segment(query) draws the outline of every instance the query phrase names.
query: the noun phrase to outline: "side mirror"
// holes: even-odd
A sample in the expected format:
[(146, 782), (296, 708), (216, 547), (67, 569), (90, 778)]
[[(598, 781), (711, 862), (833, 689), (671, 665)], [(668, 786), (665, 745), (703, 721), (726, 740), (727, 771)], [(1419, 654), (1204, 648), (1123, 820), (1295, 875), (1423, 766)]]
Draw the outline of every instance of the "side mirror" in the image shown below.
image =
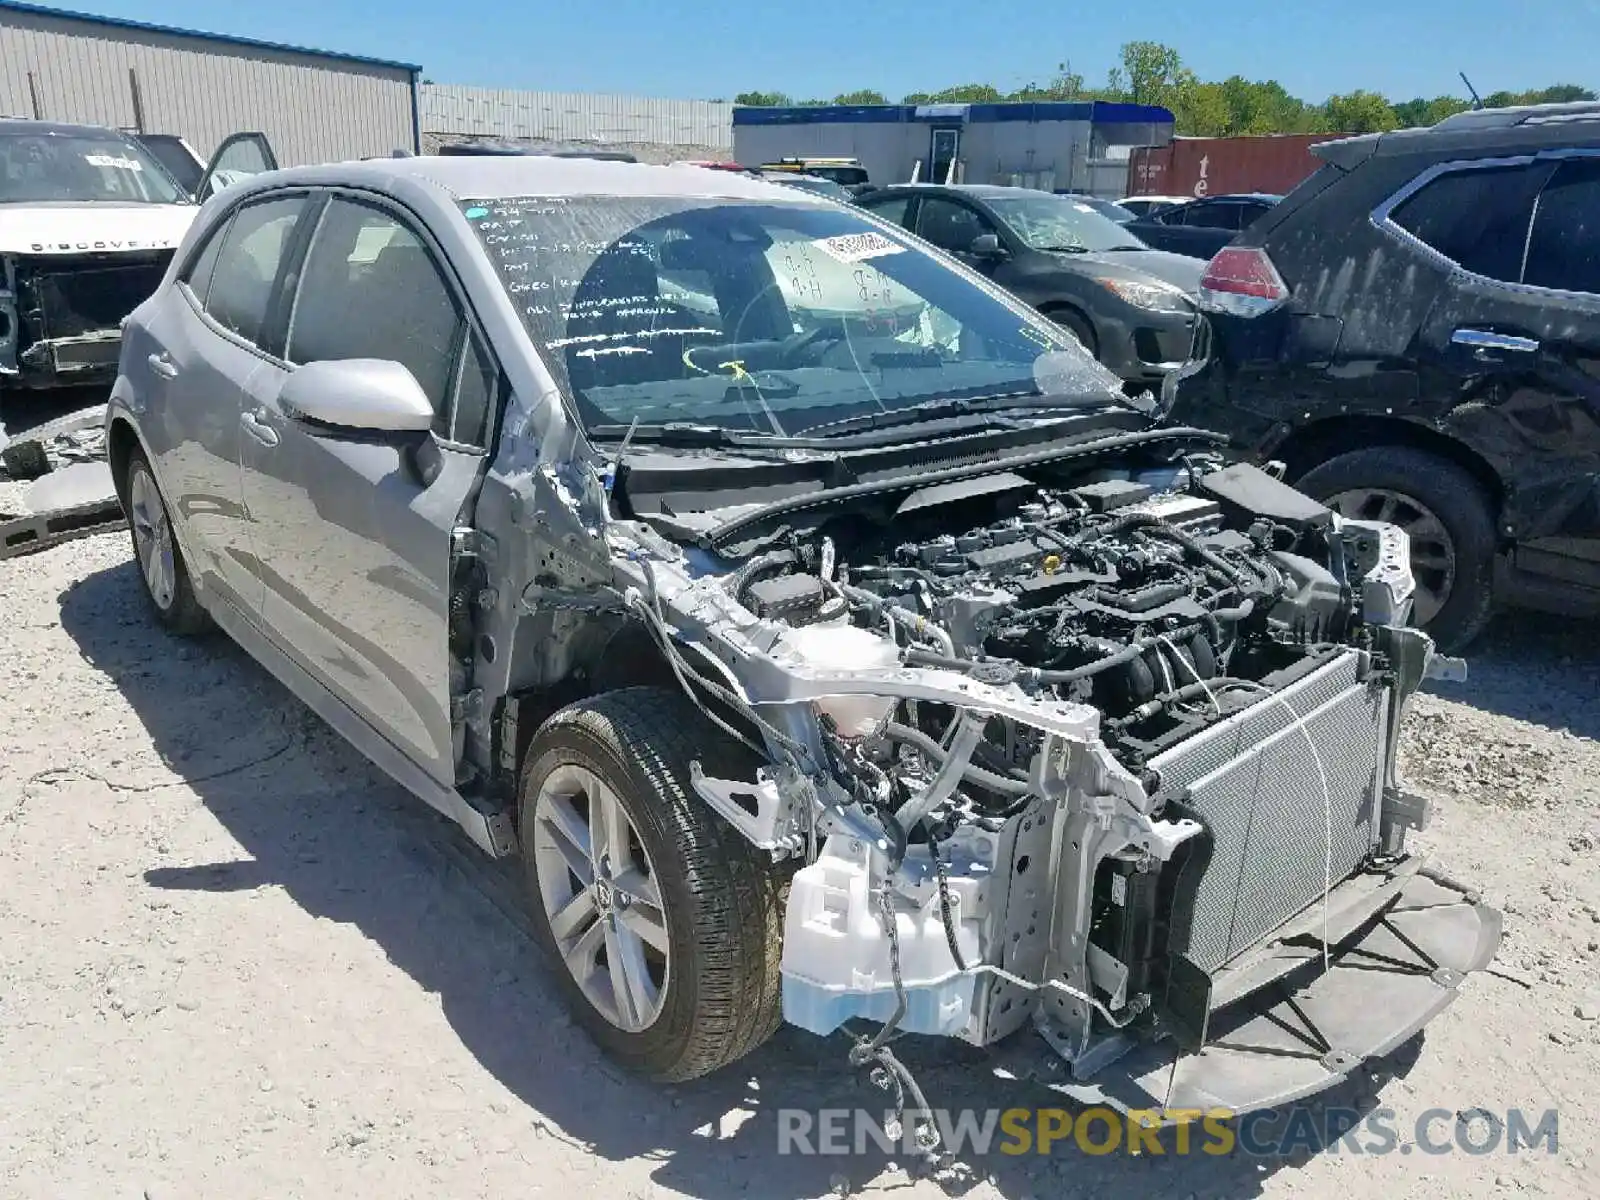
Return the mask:
[(985, 233), (974, 239), (969, 248), (968, 253), (975, 258), (987, 260), (993, 260), (1006, 257), (1006, 252), (996, 233)]
[(374, 359), (353, 359), (313, 362), (294, 368), (280, 392), (280, 404), (292, 413), (323, 424), (350, 431), (393, 433), (423, 433), (431, 430), (435, 415), (430, 401), (409, 369), (397, 362)]

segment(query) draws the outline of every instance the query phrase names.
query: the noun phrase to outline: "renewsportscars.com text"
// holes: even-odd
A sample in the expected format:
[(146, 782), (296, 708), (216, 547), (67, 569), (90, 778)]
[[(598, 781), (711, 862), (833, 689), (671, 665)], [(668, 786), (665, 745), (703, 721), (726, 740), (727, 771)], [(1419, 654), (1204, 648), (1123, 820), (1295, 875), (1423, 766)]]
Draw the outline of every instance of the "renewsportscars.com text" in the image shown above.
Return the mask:
[(1285, 1157), (1302, 1154), (1407, 1155), (1558, 1153), (1558, 1117), (1556, 1110), (1458, 1113), (1455, 1109), (1433, 1108), (1404, 1123), (1391, 1108), (1264, 1111), (1238, 1117), (1228, 1109), (1118, 1112), (1108, 1109), (936, 1110), (918, 1115), (872, 1114), (860, 1109), (778, 1110), (778, 1154), (809, 1156), (841, 1156), (909, 1152), (927, 1144), (927, 1132), (936, 1133), (943, 1150), (960, 1156), (1047, 1155), (1055, 1153), (1181, 1155)]

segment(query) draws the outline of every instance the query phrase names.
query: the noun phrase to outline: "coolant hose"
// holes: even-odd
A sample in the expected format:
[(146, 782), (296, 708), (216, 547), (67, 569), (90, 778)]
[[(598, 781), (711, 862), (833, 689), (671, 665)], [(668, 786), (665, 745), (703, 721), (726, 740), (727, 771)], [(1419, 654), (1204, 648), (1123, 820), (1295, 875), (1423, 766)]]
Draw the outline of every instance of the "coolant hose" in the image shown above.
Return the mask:
[(971, 756), (981, 738), (985, 723), (982, 718), (966, 715), (962, 720), (940, 769), (921, 795), (908, 800), (895, 814), (895, 819), (908, 836), (916, 826), (953, 794), (969, 765)]
[[(942, 763), (948, 758), (947, 752), (932, 738), (919, 730), (891, 721), (884, 727), (884, 734), (891, 739), (912, 745), (933, 761)], [(1027, 795), (1030, 790), (1029, 784), (1024, 780), (1009, 778), (969, 764), (963, 771), (963, 777), (974, 784), (998, 793), (1017, 796)]]

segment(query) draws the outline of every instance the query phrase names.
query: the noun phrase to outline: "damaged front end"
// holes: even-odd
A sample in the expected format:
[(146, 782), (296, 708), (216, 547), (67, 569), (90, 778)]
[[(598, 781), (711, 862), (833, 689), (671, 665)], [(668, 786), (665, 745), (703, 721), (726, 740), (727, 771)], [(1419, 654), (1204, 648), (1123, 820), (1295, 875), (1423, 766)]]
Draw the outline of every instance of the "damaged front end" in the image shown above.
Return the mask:
[(1452, 1000), (1463, 976), (1487, 964), (1499, 943), (1499, 915), (1406, 852), (1406, 834), (1426, 824), (1427, 803), (1406, 790), (1395, 771), (1399, 725), (1407, 701), (1428, 675), (1460, 669), (1407, 624), (1412, 590), (1405, 533), (1391, 526), (1345, 520), (1253, 467), (1186, 461), (1151, 471), (1103, 471), (1048, 484), (1007, 472), (911, 492), (885, 521), (812, 521), (741, 556), (679, 546), (640, 522), (612, 521), (607, 531), (627, 609), (651, 631), (678, 680), (729, 733), (758, 746), (770, 765), (755, 779), (692, 778), (699, 795), (757, 846), (802, 863), (792, 879), (782, 955), (785, 1020), (821, 1035), (861, 1019), (884, 1025), (857, 1049), (865, 1062), (896, 1032), (954, 1037), (977, 1046), (1049, 1049), (1041, 1079), (1076, 1097), (1133, 1109), (1259, 1109), (1325, 1088), (1365, 1059), (1396, 1047)]
[(170, 248), (141, 251), (125, 250), (76, 254), (15, 255), (4, 257), (0, 283), (0, 381), (12, 388), (41, 388), (109, 382), (116, 375), (123, 319), (158, 287), (174, 252)]

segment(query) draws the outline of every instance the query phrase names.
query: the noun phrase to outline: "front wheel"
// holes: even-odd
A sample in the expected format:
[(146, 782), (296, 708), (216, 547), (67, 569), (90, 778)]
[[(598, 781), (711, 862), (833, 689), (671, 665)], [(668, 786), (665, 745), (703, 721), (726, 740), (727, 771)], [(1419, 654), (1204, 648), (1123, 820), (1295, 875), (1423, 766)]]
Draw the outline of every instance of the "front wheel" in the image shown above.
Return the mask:
[(1428, 452), (1401, 446), (1377, 446), (1338, 455), (1303, 475), (1296, 486), (1347, 518), (1390, 522), (1405, 529), (1410, 539), (1412, 572), (1416, 582), (1413, 620), (1448, 653), (1462, 649), (1479, 635), (1492, 614), (1496, 526), (1490, 502), (1475, 479), (1458, 465)]
[(1072, 335), (1088, 352), (1093, 357), (1098, 358), (1098, 342), (1093, 330), (1086, 319), (1073, 310), (1063, 308), (1043, 311), (1043, 314), (1065, 331)]
[(682, 693), (642, 687), (619, 690), (573, 704), (555, 715), (538, 731), (530, 747), (519, 798), (519, 832), (537, 940), (557, 967), (558, 981), (576, 1018), (610, 1057), (662, 1081), (682, 1081), (705, 1075), (750, 1053), (774, 1033), (781, 1020), (779, 967), (785, 872), (756, 850), (691, 790), (689, 763), (699, 758), (709, 775), (750, 779), (757, 763), (717, 731)]

